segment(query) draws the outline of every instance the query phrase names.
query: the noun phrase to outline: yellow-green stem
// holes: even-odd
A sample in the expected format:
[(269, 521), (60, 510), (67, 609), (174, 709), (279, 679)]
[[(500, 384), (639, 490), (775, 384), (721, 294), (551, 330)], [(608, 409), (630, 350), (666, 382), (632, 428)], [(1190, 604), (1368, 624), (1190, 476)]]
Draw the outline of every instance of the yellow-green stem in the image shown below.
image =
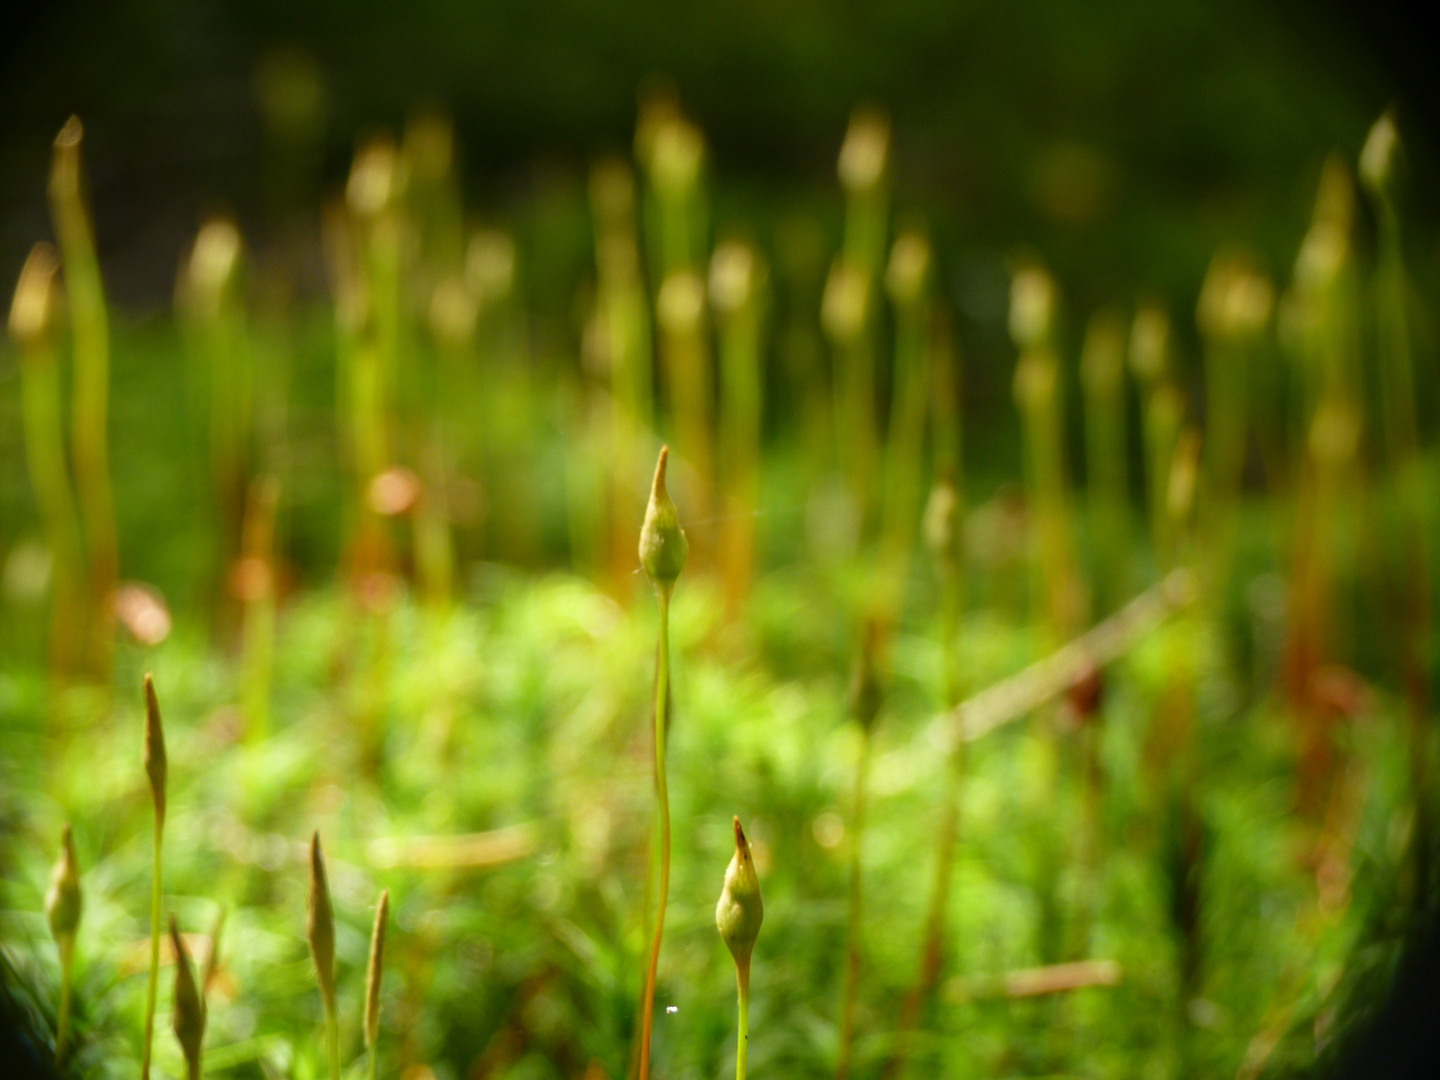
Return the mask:
[(92, 673), (100, 679), (109, 680), (111, 649), (108, 602), (118, 574), (117, 544), (108, 463), (108, 397), (110, 360), (108, 318), (91, 220), (81, 191), (80, 162), (81, 124), (73, 116), (56, 140), (50, 187), (51, 212), (60, 247), (71, 325), (74, 364), (72, 433), (75, 479), (89, 560)]
[(737, 1059), (736, 1072), (737, 1080), (745, 1080), (746, 1070), (748, 1035), (749, 979), (750, 973), (748, 959), (745, 963), (737, 965), (738, 1013)]
[(142, 1080), (148, 1080), (151, 1060), (154, 1022), (158, 986), (162, 904), (162, 857), (163, 817), (156, 815), (153, 831), (153, 856), (151, 898), (151, 923), (149, 973), (146, 996), (141, 1073)]
[(329, 1073), (330, 1080), (340, 1080), (340, 1074), (338, 1023), (333, 1001), (326, 1001), (325, 1006), (325, 1032)]
[(855, 777), (853, 827), (850, 856), (846, 956), (841, 1013), (841, 1023), (835, 1080), (844, 1080), (849, 1072), (860, 964), (860, 942), (863, 917), (861, 863), (865, 802), (865, 785), (870, 747), (870, 736), (868, 730), (862, 732), (862, 741)]
[(640, 1080), (648, 1080), (655, 987), (659, 955), (663, 933), (670, 874), (670, 821), (665, 754), (669, 696), (669, 658), (668, 619), (670, 595), (668, 586), (659, 586), (657, 590), (659, 613), (659, 633), (654, 716), (655, 780), (660, 826), (660, 877), (653, 932), (642, 1005), (642, 1029), (639, 1076)]
[(73, 951), (73, 938), (59, 943), (60, 974), (61, 978), (56, 1040), (56, 1064), (57, 1070), (63, 1061), (66, 1037), (68, 1033), (71, 995), (71, 974)]

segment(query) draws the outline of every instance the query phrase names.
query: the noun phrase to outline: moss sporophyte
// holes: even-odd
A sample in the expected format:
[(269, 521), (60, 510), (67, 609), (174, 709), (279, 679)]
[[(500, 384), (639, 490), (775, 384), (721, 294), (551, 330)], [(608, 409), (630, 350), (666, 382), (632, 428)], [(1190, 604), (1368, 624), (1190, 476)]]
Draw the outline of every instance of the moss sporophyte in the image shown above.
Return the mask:
[(642, 999), (639, 1080), (648, 1080), (656, 975), (663, 932), (670, 873), (670, 821), (665, 752), (670, 697), (669, 684), (669, 603), (674, 584), (684, 568), (688, 552), (687, 538), (679, 523), (678, 512), (665, 487), (669, 447), (661, 447), (639, 542), (639, 563), (655, 588), (659, 612), (659, 623), (654, 703), (654, 754), (655, 786), (660, 835), (660, 870), (657, 906)]
[(738, 1022), (736, 1072), (737, 1080), (744, 1080), (746, 1072), (750, 975), (752, 951), (763, 921), (763, 907), (758, 878), (749, 845), (737, 815), (733, 823), (736, 849), (726, 870), (722, 892), (716, 908), (716, 922), (720, 935), (733, 957), (737, 973)]

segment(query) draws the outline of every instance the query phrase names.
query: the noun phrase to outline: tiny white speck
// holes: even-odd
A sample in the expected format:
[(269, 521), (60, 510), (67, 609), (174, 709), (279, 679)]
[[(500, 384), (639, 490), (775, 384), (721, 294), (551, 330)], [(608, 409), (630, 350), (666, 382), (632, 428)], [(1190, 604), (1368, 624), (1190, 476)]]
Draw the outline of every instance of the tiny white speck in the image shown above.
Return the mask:
[(672, 1006), (667, 1006), (666, 1010), (667, 1014), (674, 1014), (678, 1013), (678, 1006), (670, 1005)]

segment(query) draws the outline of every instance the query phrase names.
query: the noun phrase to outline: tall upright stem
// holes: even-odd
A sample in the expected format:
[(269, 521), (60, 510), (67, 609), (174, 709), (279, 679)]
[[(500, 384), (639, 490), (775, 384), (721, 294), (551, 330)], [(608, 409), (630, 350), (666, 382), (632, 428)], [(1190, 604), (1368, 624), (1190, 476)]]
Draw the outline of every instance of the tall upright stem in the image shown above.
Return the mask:
[(640, 1080), (648, 1080), (656, 977), (664, 924), (670, 872), (670, 819), (666, 773), (666, 734), (669, 700), (669, 658), (668, 619), (670, 595), (669, 586), (658, 586), (657, 591), (659, 614), (659, 632), (654, 713), (655, 782), (660, 825), (660, 882), (642, 1006), (642, 1027), (639, 1075)]
[(148, 1080), (151, 1062), (154, 1019), (157, 999), (161, 929), (162, 891), (162, 853), (163, 819), (158, 813), (155, 818), (153, 832), (153, 855), (151, 901), (151, 924), (149, 974), (147, 986), (142, 1051), (141, 1080)]
[(737, 966), (738, 1010), (737, 1060), (736, 1071), (737, 1080), (745, 1080), (747, 1055), (748, 1034), (749, 983), (750, 979), (749, 960)]
[(59, 945), (60, 977), (60, 996), (57, 1020), (56, 1049), (55, 1063), (58, 1070), (63, 1061), (66, 1038), (68, 1033), (71, 995), (71, 978), (73, 951), (73, 939), (60, 941)]
[(855, 775), (853, 833), (850, 855), (845, 977), (842, 1001), (841, 1026), (835, 1080), (845, 1080), (849, 1072), (860, 964), (860, 940), (863, 917), (861, 863), (865, 802), (865, 785), (871, 739), (867, 728), (862, 735), (862, 742)]
[(325, 1011), (325, 1029), (329, 1074), (330, 1080), (340, 1080), (341, 1074), (339, 1056), (338, 1024), (336, 1015), (336, 1011), (333, 1001), (327, 1001)]

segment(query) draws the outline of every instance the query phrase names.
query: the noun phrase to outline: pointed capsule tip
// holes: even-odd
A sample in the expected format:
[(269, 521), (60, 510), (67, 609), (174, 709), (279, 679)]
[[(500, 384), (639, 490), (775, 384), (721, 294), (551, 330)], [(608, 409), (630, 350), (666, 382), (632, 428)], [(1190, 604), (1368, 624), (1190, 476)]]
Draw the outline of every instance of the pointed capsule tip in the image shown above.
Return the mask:
[(57, 135), (55, 141), (56, 146), (68, 147), (78, 145), (83, 135), (83, 126), (78, 116), (72, 114)]
[(662, 445), (659, 454), (653, 480), (651, 498), (655, 500), (661, 499), (667, 496), (666, 479), (669, 449), (668, 445)]

